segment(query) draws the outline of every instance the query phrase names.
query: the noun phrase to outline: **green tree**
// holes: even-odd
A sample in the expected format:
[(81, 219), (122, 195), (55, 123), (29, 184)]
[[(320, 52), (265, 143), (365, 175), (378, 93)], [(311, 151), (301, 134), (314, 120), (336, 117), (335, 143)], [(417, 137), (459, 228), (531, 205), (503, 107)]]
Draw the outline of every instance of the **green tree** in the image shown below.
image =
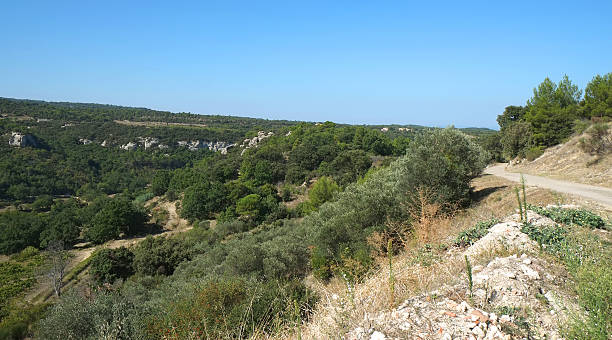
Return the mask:
[(262, 208), (263, 208), (261, 195), (254, 194), (250, 194), (240, 199), (236, 204), (236, 213), (245, 218), (253, 220), (258, 220), (261, 216)]
[(190, 187), (186, 191), (182, 203), (181, 215), (191, 221), (198, 219), (207, 219), (212, 217), (214, 213), (222, 211), (226, 206), (225, 200), (227, 193), (224, 185), (218, 182), (203, 182)]
[(100, 244), (112, 239), (116, 239), (122, 234), (130, 235), (136, 232), (144, 223), (146, 219), (146, 215), (135, 207), (130, 200), (124, 197), (120, 197), (111, 200), (94, 216), (91, 225), (87, 231), (87, 237), (94, 243)]
[(581, 90), (565, 75), (557, 85), (547, 78), (533, 90), (533, 96), (527, 101), (527, 111), (525, 116), (525, 120), (530, 123), (533, 134), (533, 140), (536, 146), (551, 146), (559, 143), (572, 134), (572, 125), (577, 116), (577, 106), (580, 100), (581, 94)]
[(597, 117), (612, 117), (612, 72), (604, 75), (596, 75), (587, 85), (585, 89), (584, 104), (581, 113), (582, 116), (586, 118)]
[(124, 247), (122, 247), (115, 249), (110, 249), (106, 248), (95, 251), (92, 255), (90, 262), (90, 273), (94, 279), (99, 284), (108, 283), (112, 283), (119, 278), (126, 279), (134, 274), (133, 265), (134, 254), (128, 249)]
[(531, 125), (527, 122), (520, 121), (509, 124), (500, 131), (500, 141), (502, 149), (502, 154), (507, 160), (519, 156), (524, 158), (526, 150), (531, 146), (533, 139), (531, 129)]
[(526, 108), (521, 106), (507, 106), (502, 114), (497, 116), (497, 121), (499, 126), (501, 131), (502, 130), (513, 123), (523, 120), (526, 112)]
[(145, 240), (141, 241), (134, 249), (134, 255), (133, 266), (135, 271), (140, 274), (147, 275), (171, 275), (180, 263), (191, 258), (191, 251), (188, 244), (178, 239), (174, 238), (156, 237), (148, 236)]
[(315, 207), (319, 207), (324, 203), (331, 200), (337, 192), (341, 191), (339, 187), (334, 181), (334, 180), (328, 177), (321, 177), (312, 187), (309, 192), (309, 198)]
[(166, 193), (169, 187), (172, 177), (172, 173), (168, 171), (157, 171), (152, 181), (151, 185), (151, 189), (156, 196), (160, 196)]

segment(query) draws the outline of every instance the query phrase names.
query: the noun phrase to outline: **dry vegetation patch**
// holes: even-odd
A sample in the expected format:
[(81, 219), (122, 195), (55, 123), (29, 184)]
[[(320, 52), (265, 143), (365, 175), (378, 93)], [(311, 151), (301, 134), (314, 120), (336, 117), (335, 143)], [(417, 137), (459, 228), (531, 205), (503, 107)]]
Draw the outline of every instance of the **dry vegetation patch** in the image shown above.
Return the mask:
[[(402, 251), (391, 259), (391, 267), (385, 248), (390, 237), (376, 234), (368, 241), (381, 243), (375, 249), (378, 254), (376, 270), (363, 281), (355, 284), (341, 278), (334, 278), (328, 284), (309, 276), (308, 285), (322, 297), (309, 322), (280, 332), (274, 338), (311, 339), (330, 339), (334, 338), (365, 339), (384, 335), (387, 339), (426, 338), (445, 338), (448, 333), (453, 340), (456, 336), (475, 336), (482, 330), (493, 340), (528, 336), (559, 335), (559, 320), (566, 320), (577, 308), (567, 270), (555, 257), (540, 252), (536, 243), (524, 237), (513, 237), (520, 234), (519, 216), (516, 211), (515, 183), (493, 176), (482, 176), (472, 182), (475, 203), (471, 207), (448, 214), (441, 213), (439, 207), (423, 204), (414, 218), (414, 228), (402, 243)], [(507, 221), (498, 227), (499, 235), (486, 239), (466, 252), (452, 244), (458, 233), (470, 229), (476, 222), (494, 218)], [(543, 189), (531, 187), (526, 189), (528, 203), (541, 206), (568, 202), (568, 197)], [(538, 224), (551, 224), (550, 220), (529, 211), (528, 221)], [(470, 317), (479, 313), (486, 316), (488, 321), (479, 326)], [(469, 284), (465, 256), (468, 252), (473, 284)], [(393, 229), (402, 232), (404, 226), (397, 224)], [(516, 229), (516, 233), (505, 233), (506, 229)], [(418, 197), (425, 197), (427, 193), (423, 192)]]

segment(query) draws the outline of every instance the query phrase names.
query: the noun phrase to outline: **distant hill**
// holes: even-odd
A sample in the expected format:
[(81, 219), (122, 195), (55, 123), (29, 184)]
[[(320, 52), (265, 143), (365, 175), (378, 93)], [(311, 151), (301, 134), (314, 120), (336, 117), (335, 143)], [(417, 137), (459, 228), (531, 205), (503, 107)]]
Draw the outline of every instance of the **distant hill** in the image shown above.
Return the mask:
[[(177, 123), (200, 125), (205, 125), (212, 128), (222, 128), (239, 129), (245, 132), (251, 130), (262, 129), (273, 130), (298, 124), (301, 121), (278, 120), (220, 115), (203, 115), (191, 113), (175, 113), (167, 111), (161, 111), (145, 108), (120, 106), (107, 104), (60, 102), (49, 102), (37, 100), (6, 98), (0, 97), (0, 116), (9, 116), (30, 117), (36, 119), (60, 119), (72, 121), (121, 121), (144, 122)], [(363, 125), (369, 128), (379, 130), (388, 128), (389, 137), (394, 138), (399, 134), (403, 135), (432, 128), (418, 125), (410, 125), (390, 124), (386, 125)], [(479, 136), (494, 133), (493, 129), (469, 127), (459, 129), (470, 135)], [(350, 124), (337, 124), (342, 127)]]

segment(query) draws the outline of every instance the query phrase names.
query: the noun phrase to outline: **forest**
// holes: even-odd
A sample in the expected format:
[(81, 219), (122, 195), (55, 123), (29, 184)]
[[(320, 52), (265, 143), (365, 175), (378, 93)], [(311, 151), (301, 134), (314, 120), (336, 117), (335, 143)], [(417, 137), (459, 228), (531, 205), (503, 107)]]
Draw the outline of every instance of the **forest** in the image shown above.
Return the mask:
[[(294, 122), (168, 112), (95, 104), (55, 103), (0, 98), (0, 229), (0, 252), (9, 259), (1, 263), (0, 337), (10, 338), (75, 339), (119, 338), (124, 339), (246, 338), (307, 320), (319, 298), (305, 282), (309, 276), (325, 282), (336, 276), (352, 284), (365, 279), (376, 267), (375, 256), (400, 249), (381, 250), (380, 244), (398, 244), (397, 222), (409, 226), (423, 203), (435, 203), (447, 210), (468, 207), (473, 199), (470, 182), (491, 162), (535, 156), (584, 127), (586, 121), (606, 123), (612, 116), (612, 74), (594, 77), (583, 92), (566, 77), (556, 84), (546, 77), (524, 106), (508, 106), (498, 117), (499, 131), (484, 129), (429, 128), (416, 126), (360, 126), (331, 123)], [(34, 285), (35, 270), (49, 259), (45, 248), (65, 253), (76, 247), (95, 246), (114, 240), (149, 235), (133, 247), (98, 248), (79, 270), (88, 270), (90, 281), (63, 291), (53, 303), (31, 304), (19, 302), (25, 291)], [(155, 236), (163, 227), (153, 208), (161, 202), (172, 202), (192, 229), (169, 236)], [(224, 153), (206, 148), (187, 149), (179, 141), (203, 141), (235, 144)], [(149, 137), (168, 147), (122, 149), (122, 145)], [(34, 137), (31, 145), (8, 145), (15, 132)], [(125, 125), (115, 121), (192, 124), (188, 125)]]

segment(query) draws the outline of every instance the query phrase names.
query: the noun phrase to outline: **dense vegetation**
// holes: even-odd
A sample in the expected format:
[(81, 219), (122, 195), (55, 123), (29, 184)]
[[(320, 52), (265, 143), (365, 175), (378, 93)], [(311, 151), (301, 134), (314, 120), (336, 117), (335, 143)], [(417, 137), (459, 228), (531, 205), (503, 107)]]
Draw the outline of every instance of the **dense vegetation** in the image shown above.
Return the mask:
[[(98, 284), (109, 283), (111, 288), (101, 288), (90, 298), (74, 292), (64, 296), (38, 325), (38, 336), (44, 338), (95, 338), (112, 335), (124, 338), (183, 338), (196, 335), (211, 338), (247, 337), (254, 332), (270, 332), (280, 325), (306, 319), (316, 299), (301, 280), (311, 271), (321, 279), (340, 274), (350, 280), (359, 280), (371, 270), (374, 263), (368, 237), (371, 233), (384, 231), (389, 221), (411, 221), (407, 209), (414, 204), (420, 189), (428, 188), (431, 202), (453, 205), (468, 203), (469, 181), (480, 173), (488, 158), (485, 152), (467, 136), (454, 129), (435, 130), (423, 134), (407, 143), (407, 152), (389, 165), (374, 170), (368, 165), (353, 176), (361, 181), (343, 182), (343, 173), (327, 173), (324, 167), (344, 152), (376, 154), (369, 144), (358, 144), (369, 134), (380, 139), (378, 151), (392, 156), (394, 150), (382, 134), (356, 128), (324, 125), (299, 125), (290, 135), (271, 138), (256, 149), (249, 149), (238, 163), (203, 160), (188, 168), (175, 170), (170, 178), (158, 182), (167, 183), (166, 192), (185, 192), (183, 211), (189, 204), (189, 194), (198, 196), (192, 203), (207, 202), (191, 217), (196, 222), (193, 230), (171, 238), (150, 238), (131, 249), (104, 250), (96, 253), (91, 259), (91, 273)], [(297, 214), (284, 206), (277, 181), (296, 190), (291, 184), (318, 177), (309, 197), (310, 213), (302, 220), (290, 219)], [(277, 175), (267, 177), (241, 170), (267, 159), (268, 172)], [(293, 182), (287, 177), (288, 169), (300, 163), (301, 175)], [(224, 206), (210, 205), (209, 194), (218, 197)], [(242, 171), (226, 173), (218, 167), (229, 167), (233, 164)], [(220, 221), (213, 229), (203, 220), (218, 217)], [(312, 145), (319, 137), (329, 142), (320, 146)]]
[(540, 155), (545, 148), (564, 142), (573, 132), (581, 132), (587, 125), (584, 121), (607, 122), (612, 118), (612, 73), (608, 73), (602, 76), (598, 74), (589, 82), (583, 92), (566, 75), (557, 84), (547, 78), (533, 90), (533, 95), (527, 102), (525, 106), (508, 106), (497, 118), (500, 130), (498, 135), (487, 137), (483, 142), (498, 160), (509, 159), (519, 156), (533, 159)]

